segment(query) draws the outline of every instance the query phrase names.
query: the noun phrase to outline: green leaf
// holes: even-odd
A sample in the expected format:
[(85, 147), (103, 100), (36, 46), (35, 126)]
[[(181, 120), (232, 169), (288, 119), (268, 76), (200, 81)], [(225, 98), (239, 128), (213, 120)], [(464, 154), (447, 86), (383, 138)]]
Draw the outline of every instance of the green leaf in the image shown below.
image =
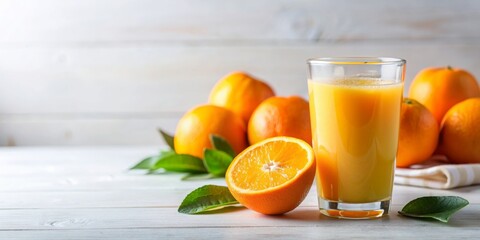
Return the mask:
[(174, 150), (164, 150), (160, 152), (159, 157), (159, 158), (163, 158), (169, 156), (174, 155), (176, 154)]
[(203, 163), (203, 160), (194, 156), (186, 154), (171, 154), (157, 161), (151, 170), (164, 169), (167, 171), (181, 172), (196, 173), (203, 173), (207, 172)]
[(215, 176), (211, 174), (199, 173), (201, 174), (195, 173), (190, 173), (181, 178), (181, 180), (186, 181), (204, 180), (209, 179), (215, 178)]
[(222, 151), (211, 149), (205, 149), (204, 152), (204, 161), (206, 168), (208, 172), (216, 176), (225, 176), (225, 173), (233, 159), (233, 157), (226, 153)]
[(404, 216), (418, 218), (432, 218), (444, 222), (448, 222), (449, 218), (456, 212), (462, 208), (468, 205), (469, 203), (466, 199), (456, 196), (430, 196), (418, 198), (407, 203), (399, 213)]
[(170, 155), (175, 154), (173, 151), (169, 150), (170, 151), (161, 151), (159, 155), (158, 156), (154, 156), (148, 157), (142, 160), (132, 167), (130, 168), (131, 170), (135, 169), (150, 170), (155, 164), (160, 159)]
[(158, 130), (162, 136), (164, 140), (167, 144), (172, 150), (175, 150), (174, 145), (174, 136), (171, 135), (162, 130), (163, 129), (158, 129)]
[(222, 137), (217, 135), (211, 134), (210, 136), (210, 140), (212, 144), (213, 147), (217, 150), (225, 152), (233, 158), (236, 156), (235, 152), (231, 146), (228, 142), (228, 141), (223, 138)]
[(231, 206), (238, 204), (238, 201), (234, 198), (230, 192), (227, 187), (214, 185), (206, 185), (196, 189), (187, 195), (183, 201), (178, 209), (178, 212), (188, 214), (194, 214), (201, 213), (209, 211), (216, 210), (226, 207)]
[(132, 170), (137, 169), (148, 170), (155, 164), (157, 160), (157, 156), (153, 156), (145, 158), (129, 169)]

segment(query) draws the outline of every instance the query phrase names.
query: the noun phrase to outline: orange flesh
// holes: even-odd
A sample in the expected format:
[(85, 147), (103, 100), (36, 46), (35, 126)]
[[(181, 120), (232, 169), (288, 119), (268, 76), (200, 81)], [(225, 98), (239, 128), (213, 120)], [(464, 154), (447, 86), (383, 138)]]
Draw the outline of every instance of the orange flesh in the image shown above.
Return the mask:
[(309, 157), (306, 150), (297, 145), (299, 144), (282, 141), (273, 141), (254, 149), (244, 154), (236, 164), (231, 174), (231, 179), (238, 188), (246, 190), (255, 191), (263, 190), (275, 187), (283, 184), (296, 177), (303, 168), (309, 163)]

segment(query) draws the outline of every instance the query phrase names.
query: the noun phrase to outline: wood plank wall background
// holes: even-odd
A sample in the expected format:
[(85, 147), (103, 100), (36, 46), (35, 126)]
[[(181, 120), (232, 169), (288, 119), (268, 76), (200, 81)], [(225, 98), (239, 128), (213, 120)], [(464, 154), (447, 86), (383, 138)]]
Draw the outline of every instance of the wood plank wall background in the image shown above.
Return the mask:
[(232, 70), (244, 70), (270, 83), (279, 95), (306, 94), (306, 58), (323, 56), (391, 56), (408, 59), (406, 87), (417, 72), (424, 67), (451, 65), (467, 69), (480, 79), (480, 0), (406, 0), (402, 1), (350, 0), (291, 0), (252, 0), (236, 1), (214, 0), (77, 0), (0, 0), (0, 146), (25, 145), (75, 145), (160, 144), (161, 140), (156, 131), (157, 126), (173, 132), (177, 121), (185, 111), (198, 104), (206, 102), (210, 89), (219, 78)]

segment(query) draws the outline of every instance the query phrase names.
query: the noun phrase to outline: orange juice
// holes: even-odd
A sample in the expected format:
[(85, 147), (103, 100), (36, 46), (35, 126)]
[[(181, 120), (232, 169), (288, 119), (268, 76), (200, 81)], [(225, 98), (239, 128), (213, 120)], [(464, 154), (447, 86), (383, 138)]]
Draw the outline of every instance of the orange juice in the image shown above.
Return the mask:
[(399, 82), (375, 79), (347, 79), (332, 81), (327, 83), (308, 81), (309, 86), (310, 106), (313, 137), (313, 147), (315, 151), (317, 164), (317, 185), (319, 197), (333, 202), (354, 203), (365, 203), (389, 200), (391, 195), (398, 139), (401, 101), (403, 90), (403, 83)]

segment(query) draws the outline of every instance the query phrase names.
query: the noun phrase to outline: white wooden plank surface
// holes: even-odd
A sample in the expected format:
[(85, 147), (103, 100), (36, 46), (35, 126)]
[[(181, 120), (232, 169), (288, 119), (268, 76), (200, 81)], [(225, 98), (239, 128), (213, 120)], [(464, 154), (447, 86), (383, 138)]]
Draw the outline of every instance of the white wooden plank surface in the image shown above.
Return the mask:
[(478, 228), (474, 227), (461, 227), (457, 226), (449, 227), (437, 227), (426, 226), (421, 223), (422, 227), (418, 229), (423, 232), (419, 233), (411, 225), (405, 226), (376, 226), (374, 227), (366, 225), (348, 232), (344, 229), (335, 228), (330, 226), (324, 226), (320, 224), (314, 227), (292, 227), (288, 226), (276, 227), (221, 228), (210, 227), (202, 228), (169, 228), (125, 229), (103, 229), (61, 230), (49, 231), (42, 230), (20, 231), (0, 231), (0, 237), (7, 239), (33, 239), (64, 240), (65, 238), (72, 239), (138, 239), (183, 239), (190, 238), (211, 240), (212, 239), (263, 239), (267, 238), (292, 240), (290, 239), (324, 239), (328, 240), (373, 239), (418, 239), (420, 235), (426, 239), (437, 239), (441, 240), (462, 239), (476, 239), (471, 236), (477, 236), (478, 232)]
[(0, 145), (72, 145), (155, 144), (159, 142), (151, 128), (161, 126), (173, 132), (176, 122), (183, 112), (197, 104), (204, 103), (213, 84), (223, 75), (234, 70), (248, 71), (269, 82), (280, 95), (306, 94), (305, 73), (305, 59), (316, 56), (350, 56), (369, 55), (402, 57), (408, 59), (407, 84), (419, 70), (425, 67), (448, 64), (465, 68), (480, 77), (479, 40), (480, 2), (472, 0), (450, 1), (446, 0), (408, 1), (397, 2), (368, 0), (360, 2), (352, 0), (327, 1), (323, 0), (279, 1), (275, 0), (228, 2), (217, 0), (198, 1), (190, 0), (171, 1), (131, 0), (74, 1), (54, 0), (41, 1), (29, 0), (5, 0), (0, 3)]
[[(138, 239), (160, 238), (179, 239), (194, 237), (200, 239), (270, 237), (281, 239), (304, 238), (311, 239), (315, 238), (338, 239), (364, 238), (373, 239), (384, 238), (387, 230), (389, 238), (399, 238), (412, 237), (424, 239), (435, 238), (442, 239), (462, 237), (467, 239), (477, 236), (480, 219), (480, 186), (475, 186), (447, 191), (401, 186), (395, 186), (391, 214), (381, 219), (366, 221), (353, 221), (330, 219), (319, 214), (316, 202), (316, 193), (313, 189), (299, 208), (283, 216), (264, 216), (243, 208), (235, 208), (220, 214), (188, 215), (177, 213), (177, 208), (185, 195), (195, 188), (205, 184), (213, 184), (224, 185), (224, 179), (218, 179), (199, 181), (181, 181), (178, 174), (149, 175), (145, 177), (138, 172), (125, 172), (125, 170), (143, 156), (156, 153), (161, 147), (52, 147), (48, 148), (32, 147), (0, 148), (0, 222), (0, 239), (57, 239), (61, 238), (76, 239)], [(396, 213), (407, 202), (417, 197), (428, 195), (459, 195), (469, 200), (471, 204), (453, 216), (449, 224), (408, 219), (400, 216)]]
[[(342, 44), (303, 44), (284, 46), (238, 46), (234, 47), (210, 46), (188, 46), (170, 47), (154, 46), (136, 47), (86, 48), (35, 49), (27, 48), (0, 48), (0, 85), (0, 108), (3, 114), (39, 114), (46, 117), (61, 118), (58, 114), (69, 114), (73, 117), (86, 118), (93, 115), (99, 118), (157, 117), (177, 116), (195, 105), (206, 103), (211, 89), (220, 78), (231, 71), (238, 70), (246, 70), (270, 83), (279, 95), (307, 94), (306, 79), (306, 59), (313, 57), (350, 55), (355, 56), (395, 56), (407, 59), (406, 89), (415, 75), (423, 68), (430, 66), (460, 66), (469, 70), (474, 74), (480, 77), (480, 57), (480, 45), (476, 43), (468, 44), (405, 44), (397, 43), (371, 44), (346, 43)], [(15, 115), (11, 118), (23, 116)]]
[(348, 229), (373, 229), (380, 226), (387, 227), (391, 226), (391, 230), (399, 229), (416, 226), (414, 231), (422, 231), (426, 229), (434, 230), (456, 226), (468, 229), (479, 229), (479, 222), (478, 215), (480, 211), (480, 205), (469, 205), (452, 217), (450, 224), (444, 224), (433, 222), (414, 220), (397, 215), (402, 206), (392, 205), (392, 214), (387, 217), (374, 220), (358, 221), (333, 219), (320, 214), (317, 207), (299, 207), (289, 213), (279, 216), (267, 216), (242, 208), (229, 209), (224, 213), (196, 215), (187, 215), (178, 213), (176, 208), (115, 208), (83, 209), (47, 209), (1, 210), (8, 214), (8, 218), (0, 218), (0, 230), (69, 229), (115, 229), (156, 228), (175, 228), (232, 227), (237, 228), (260, 227), (325, 227), (341, 229), (339, 224), (348, 225)]
[(161, 128), (173, 134), (175, 130), (180, 114), (172, 114), (172, 116), (160, 117), (148, 117), (142, 118), (141, 114), (135, 117), (130, 114), (126, 116), (118, 117), (114, 116), (104, 117), (104, 114), (86, 114), (90, 116), (82, 114), (63, 114), (57, 115), (31, 114), (25, 115), (6, 115), (0, 116), (0, 145), (15, 146), (70, 145), (84, 145), (88, 146), (97, 145), (144, 145), (148, 144), (152, 145), (164, 143), (162, 139), (158, 133), (157, 129)]
[(157, 144), (159, 139), (153, 129), (162, 127), (173, 133), (177, 121), (184, 112), (196, 105), (206, 102), (210, 89), (221, 76), (233, 70), (246, 70), (269, 82), (277, 91), (278, 95), (307, 95), (305, 59), (314, 56), (349, 55), (381, 55), (402, 57), (408, 60), (406, 84), (406, 90), (411, 80), (420, 69), (429, 66), (460, 66), (480, 77), (480, 44), (372, 44), (347, 43), (337, 44), (274, 46), (249, 46), (227, 47), (190, 46), (170, 47), (154, 46), (123, 48), (117, 47), (103, 49), (62, 48), (58, 49), (0, 48), (0, 134), (0, 145), (64, 145)]
[(237, 42), (247, 40), (266, 40), (271, 41), (294, 40), (306, 40), (310, 41), (327, 40), (343, 41), (354, 40), (400, 40), (416, 39), (433, 40), (462, 40), (480, 37), (480, 33), (476, 31), (480, 20), (480, 5), (475, 0), (461, 0), (457, 1), (439, 0), (418, 1), (408, 0), (399, 2), (367, 0), (359, 2), (354, 0), (321, 1), (305, 0), (298, 1), (274, 0), (233, 2), (218, 0), (209, 0), (200, 2), (192, 0), (163, 1), (141, 0), (87, 0), (81, 1), (49, 0), (45, 1), (21, 0), (2, 1), (0, 15), (0, 43), (59, 43), (138, 42), (192, 40), (213, 40)]
[[(176, 176), (171, 176), (172, 181), (159, 183), (156, 187), (152, 186), (155, 181), (148, 177), (151, 183), (149, 188), (141, 187), (142, 182), (137, 182), (139, 188), (129, 188), (99, 189), (95, 188), (79, 189), (74, 188), (61, 190), (53, 188), (47, 189), (38, 188), (34, 189), (25, 189), (20, 187), (11, 191), (1, 189), (2, 197), (0, 201), (0, 209), (77, 209), (100, 208), (137, 208), (142, 207), (146, 208), (165, 207), (177, 208), (188, 193), (196, 188), (206, 184), (227, 185), (220, 181), (196, 181), (189, 184), (180, 184)], [(432, 196), (461, 195), (474, 204), (480, 201), (480, 191), (478, 186), (449, 191), (417, 188), (396, 185), (392, 201), (394, 205), (402, 206), (408, 202), (420, 196)], [(302, 204), (303, 207), (317, 207), (316, 191), (313, 187)], [(29, 179), (33, 182), (36, 179)]]

